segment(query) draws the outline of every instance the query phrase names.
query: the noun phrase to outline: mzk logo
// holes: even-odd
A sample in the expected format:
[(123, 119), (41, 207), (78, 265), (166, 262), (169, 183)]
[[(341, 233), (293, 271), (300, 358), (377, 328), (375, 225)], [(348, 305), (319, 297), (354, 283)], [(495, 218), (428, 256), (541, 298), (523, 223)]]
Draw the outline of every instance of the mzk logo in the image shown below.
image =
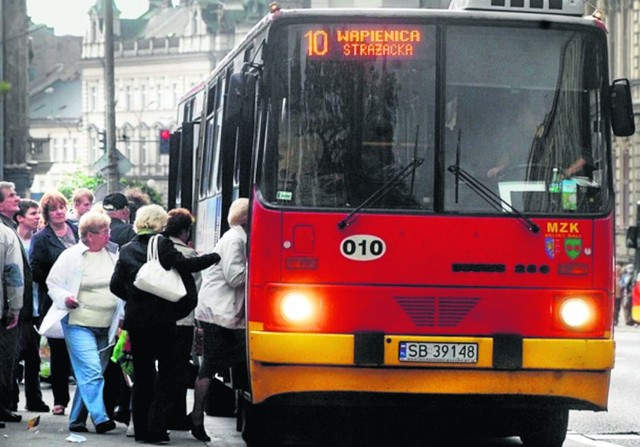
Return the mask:
[(573, 260), (579, 256), (582, 249), (582, 238), (566, 238), (564, 242), (564, 249), (569, 258)]

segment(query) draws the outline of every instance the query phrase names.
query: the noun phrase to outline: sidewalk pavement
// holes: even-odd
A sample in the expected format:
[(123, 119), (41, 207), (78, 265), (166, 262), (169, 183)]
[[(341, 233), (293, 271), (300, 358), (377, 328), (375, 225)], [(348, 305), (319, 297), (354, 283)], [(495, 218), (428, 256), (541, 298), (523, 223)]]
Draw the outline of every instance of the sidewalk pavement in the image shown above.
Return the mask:
[[(59, 446), (96, 447), (137, 446), (148, 445), (136, 443), (133, 437), (126, 437), (127, 426), (116, 421), (116, 429), (105, 434), (96, 434), (94, 426), (89, 421), (87, 425), (90, 431), (86, 433), (73, 433), (68, 431), (68, 412), (63, 416), (57, 416), (50, 413), (37, 413), (24, 410), (24, 392), (21, 388), (20, 402), (18, 414), (22, 415), (22, 421), (18, 423), (5, 422), (5, 428), (0, 428), (0, 447), (54, 447)], [(204, 443), (193, 438), (189, 431), (172, 431), (170, 435), (171, 441), (168, 445), (177, 446), (190, 446), (207, 445), (219, 447), (246, 447), (239, 434), (235, 429), (235, 418), (221, 418), (205, 416), (205, 429), (213, 441)], [(53, 396), (48, 384), (43, 384), (43, 399), (51, 408), (53, 405)], [(39, 425), (29, 429), (29, 420), (39, 417)], [(192, 407), (193, 390), (188, 390), (188, 408)], [(75, 386), (70, 386), (71, 397), (75, 391)], [(69, 435), (74, 435), (75, 441), (69, 439)]]

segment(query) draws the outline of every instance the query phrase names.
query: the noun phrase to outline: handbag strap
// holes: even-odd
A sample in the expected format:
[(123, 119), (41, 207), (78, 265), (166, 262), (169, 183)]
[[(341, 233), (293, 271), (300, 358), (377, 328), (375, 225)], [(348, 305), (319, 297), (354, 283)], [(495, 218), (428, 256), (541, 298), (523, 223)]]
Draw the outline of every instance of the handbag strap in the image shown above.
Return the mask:
[(148, 246), (147, 255), (147, 262), (158, 259), (158, 243), (159, 235), (155, 235), (150, 238)]

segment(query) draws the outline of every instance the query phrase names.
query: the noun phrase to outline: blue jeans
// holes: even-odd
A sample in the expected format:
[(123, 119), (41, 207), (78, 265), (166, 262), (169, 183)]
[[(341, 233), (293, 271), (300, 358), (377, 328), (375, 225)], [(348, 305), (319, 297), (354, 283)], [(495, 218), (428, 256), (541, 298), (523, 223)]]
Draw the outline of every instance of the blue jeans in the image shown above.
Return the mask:
[(103, 374), (109, 360), (110, 351), (108, 347), (108, 328), (87, 327), (68, 324), (68, 316), (62, 320), (62, 326), (77, 386), (73, 399), (69, 422), (70, 427), (86, 426), (87, 415), (90, 415), (95, 425), (109, 420), (103, 399), (104, 379)]

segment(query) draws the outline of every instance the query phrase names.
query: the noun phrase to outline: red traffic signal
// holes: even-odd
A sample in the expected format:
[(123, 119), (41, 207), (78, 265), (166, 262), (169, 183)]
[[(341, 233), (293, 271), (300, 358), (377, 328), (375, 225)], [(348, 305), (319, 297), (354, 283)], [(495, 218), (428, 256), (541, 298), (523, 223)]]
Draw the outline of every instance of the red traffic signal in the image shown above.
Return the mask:
[(170, 150), (170, 145), (171, 131), (168, 129), (160, 129), (159, 134), (159, 148), (160, 154), (169, 154)]

